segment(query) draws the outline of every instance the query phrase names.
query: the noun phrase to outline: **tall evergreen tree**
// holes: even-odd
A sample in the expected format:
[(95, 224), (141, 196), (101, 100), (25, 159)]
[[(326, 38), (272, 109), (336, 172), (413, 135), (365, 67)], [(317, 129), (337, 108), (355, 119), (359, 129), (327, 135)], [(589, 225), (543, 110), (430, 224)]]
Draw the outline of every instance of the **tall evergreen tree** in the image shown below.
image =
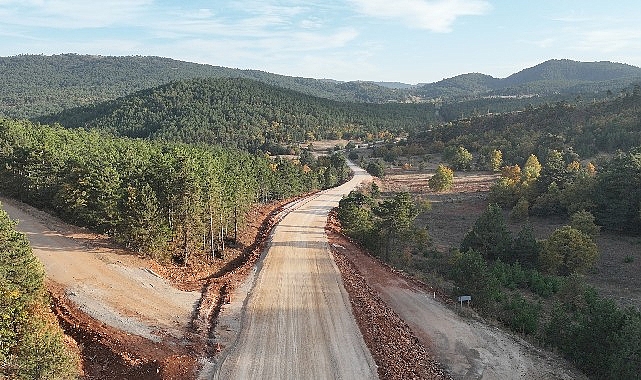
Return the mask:
[(473, 250), (482, 255), (489, 260), (495, 260), (504, 257), (509, 253), (512, 242), (511, 236), (504, 219), (501, 208), (496, 204), (490, 204), (484, 213), (479, 217), (470, 231), (465, 236), (461, 244), (461, 251)]

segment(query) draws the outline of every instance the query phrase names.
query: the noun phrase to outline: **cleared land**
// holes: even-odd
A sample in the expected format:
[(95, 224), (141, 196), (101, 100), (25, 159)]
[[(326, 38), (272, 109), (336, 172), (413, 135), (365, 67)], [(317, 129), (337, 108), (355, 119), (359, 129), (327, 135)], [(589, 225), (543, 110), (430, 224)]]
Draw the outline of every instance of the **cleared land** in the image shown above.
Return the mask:
[[(435, 193), (428, 189), (427, 182), (433, 172), (395, 170), (386, 176), (381, 186), (384, 191), (408, 191), (426, 196), (432, 207), (430, 212), (426, 213), (422, 222), (428, 227), (430, 236), (436, 248), (445, 252), (451, 247), (458, 247), (466, 234), (481, 214), (485, 211), (488, 204), (487, 197), (490, 187), (498, 179), (498, 174), (487, 172), (459, 172), (455, 173), (453, 190), (441, 193)], [(621, 235), (603, 230), (596, 240), (600, 255), (599, 261), (587, 277), (587, 281), (597, 289), (599, 293), (614, 300), (623, 307), (634, 307), (641, 310), (641, 273), (641, 238)], [(526, 222), (515, 222), (509, 219), (509, 209), (504, 214), (509, 227), (515, 235), (524, 226), (528, 224), (532, 227), (537, 239), (545, 239), (556, 229), (570, 222), (562, 218), (553, 218), (531, 217)]]
[(169, 337), (179, 341), (183, 339), (195, 305), (201, 295), (197, 292), (186, 292), (175, 289), (169, 283), (145, 267), (146, 263), (134, 256), (126, 254), (119, 254), (116, 250), (87, 246), (83, 242), (90, 234), (80, 229), (64, 232), (55, 225), (56, 220), (32, 208), (6, 198), (0, 198), (4, 209), (8, 212), (12, 219), (19, 221), (17, 229), (27, 235), (34, 252), (44, 265), (48, 279), (64, 287), (67, 296), (83, 311), (95, 319), (129, 333), (158, 342)]

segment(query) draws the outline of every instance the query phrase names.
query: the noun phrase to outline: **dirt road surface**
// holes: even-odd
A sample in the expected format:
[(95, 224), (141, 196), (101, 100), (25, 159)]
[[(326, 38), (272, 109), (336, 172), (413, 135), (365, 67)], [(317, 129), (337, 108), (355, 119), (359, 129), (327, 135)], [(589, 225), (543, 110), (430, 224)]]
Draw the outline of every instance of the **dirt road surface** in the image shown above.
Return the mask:
[(184, 338), (196, 303), (201, 295), (197, 292), (184, 292), (171, 287), (168, 282), (148, 270), (141, 260), (132, 255), (120, 254), (116, 250), (91, 246), (84, 244), (86, 231), (76, 228), (70, 230), (54, 218), (33, 208), (7, 198), (0, 197), (0, 202), (12, 219), (19, 221), (17, 229), (26, 234), (35, 254), (44, 265), (47, 278), (63, 287), (67, 297), (86, 313), (97, 320), (130, 334), (137, 335), (157, 342), (168, 340), (181, 344)]
[(376, 366), (354, 319), (348, 297), (342, 283), (341, 276), (331, 256), (324, 229), (329, 211), (336, 206), (343, 195), (371, 177), (359, 168), (353, 168), (355, 172), (354, 178), (340, 187), (326, 191), (297, 205), (296, 209), (287, 214), (275, 228), (265, 254), (260, 262), (253, 285), (249, 287), (237, 341), (223, 353), (213, 376), (216, 379), (374, 379), (378, 377)]

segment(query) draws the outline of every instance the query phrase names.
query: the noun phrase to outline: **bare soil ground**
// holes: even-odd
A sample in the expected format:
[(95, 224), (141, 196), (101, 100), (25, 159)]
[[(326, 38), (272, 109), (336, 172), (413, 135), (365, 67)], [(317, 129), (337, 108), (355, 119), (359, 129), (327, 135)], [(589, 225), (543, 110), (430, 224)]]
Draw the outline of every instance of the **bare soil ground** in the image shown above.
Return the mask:
[(485, 172), (463, 173), (459, 172), (455, 173), (453, 188), (449, 191), (437, 193), (430, 190), (428, 186), (428, 180), (433, 175), (433, 171), (429, 172), (411, 171), (397, 169), (386, 175), (380, 184), (382, 192), (393, 192), (406, 191), (425, 198), (431, 203), (431, 211), (424, 215), (425, 219), (423, 221), (428, 227), (430, 235), (437, 249), (445, 251), (452, 247), (458, 247), (464, 236), (487, 206), (487, 194), (492, 183), (498, 178), (498, 174)]
[[(362, 276), (363, 263), (357, 260), (353, 260), (353, 255), (367, 255), (360, 248), (348, 240), (340, 231), (340, 227), (334, 211), (328, 218), (326, 230), (334, 259), (341, 272), (344, 285), (347, 290), (356, 320), (371, 352), (379, 368), (378, 372), (381, 379), (451, 379), (450, 375), (437, 360), (432, 349), (432, 343), (429, 337), (418, 338), (414, 330), (402, 318), (381, 296), (375, 287), (386, 286), (389, 276)], [(377, 262), (376, 265), (382, 268), (382, 264)]]

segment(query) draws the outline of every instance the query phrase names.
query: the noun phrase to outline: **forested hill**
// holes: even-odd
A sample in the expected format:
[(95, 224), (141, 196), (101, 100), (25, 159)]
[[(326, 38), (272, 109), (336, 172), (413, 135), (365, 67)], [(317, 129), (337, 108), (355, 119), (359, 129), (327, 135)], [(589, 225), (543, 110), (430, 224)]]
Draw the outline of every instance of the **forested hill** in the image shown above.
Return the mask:
[[(64, 109), (99, 103), (179, 80), (198, 78), (244, 78), (318, 97), (337, 101), (373, 103), (443, 101), (449, 105), (464, 100), (481, 101), (480, 109), (486, 108), (487, 98), (506, 96), (539, 96), (531, 101), (536, 104), (563, 99), (568, 100), (578, 95), (612, 92), (616, 93), (633, 82), (641, 80), (641, 68), (612, 62), (579, 62), (567, 60), (550, 60), (502, 79), (483, 74), (463, 74), (433, 83), (414, 86), (400, 83), (352, 81), (352, 82), (284, 76), (256, 70), (244, 70), (180, 61), (167, 58), (135, 56), (122, 57), (65, 54), (52, 56), (36, 55), (23, 55), (0, 58), (0, 116), (19, 118), (32, 118), (60, 111)], [(521, 101), (493, 108), (511, 110), (522, 107), (525, 103)], [(461, 105), (473, 109), (476, 105)]]
[(0, 57), (0, 114), (8, 117), (29, 118), (59, 111), (66, 108), (75, 107), (113, 99), (141, 90), (156, 87), (173, 81), (192, 78), (237, 77), (254, 79), (262, 82), (316, 96), (343, 101), (376, 102), (385, 102), (389, 100), (401, 100), (406, 95), (396, 90), (365, 82), (342, 82), (278, 75), (256, 70), (243, 70), (193, 63), (158, 57), (129, 56), (125, 57), (79, 55), (75, 54), (65, 54), (52, 56), (36, 55), (22, 55), (10, 57)]
[(625, 64), (609, 62), (580, 62), (569, 60), (549, 60), (533, 67), (525, 69), (506, 78), (497, 78), (487, 75), (475, 73), (460, 75), (437, 82), (418, 86), (411, 91), (414, 95), (426, 98), (442, 97), (454, 99), (464, 97), (495, 96), (544, 95), (556, 93), (563, 93), (572, 95), (611, 91), (615, 92), (635, 82), (641, 81), (641, 68)]
[(122, 136), (181, 141), (190, 143), (221, 144), (254, 151), (259, 148), (270, 149), (270, 145), (285, 145), (299, 141), (329, 138), (376, 138), (384, 135), (386, 131), (396, 131), (411, 130), (438, 120), (433, 104), (382, 104), (337, 102), (271, 86), (254, 80), (235, 78), (219, 78), (215, 79), (195, 79), (175, 82), (96, 105), (67, 110), (37, 120), (46, 123), (59, 123), (68, 128), (86, 127), (100, 129)]
[(635, 85), (621, 94), (614, 95), (610, 98), (599, 102), (579, 102), (572, 104), (561, 102), (553, 105), (547, 104), (528, 108), (522, 111), (458, 119), (448, 123), (411, 134), (408, 139), (408, 143), (424, 147), (429, 152), (442, 151), (444, 147), (457, 147), (462, 146), (474, 152), (488, 152), (494, 149), (502, 150), (504, 163), (522, 165), (531, 153), (544, 158), (551, 149), (563, 152), (570, 157), (594, 157), (601, 153), (613, 153), (619, 150), (626, 151), (641, 146), (641, 86)]

